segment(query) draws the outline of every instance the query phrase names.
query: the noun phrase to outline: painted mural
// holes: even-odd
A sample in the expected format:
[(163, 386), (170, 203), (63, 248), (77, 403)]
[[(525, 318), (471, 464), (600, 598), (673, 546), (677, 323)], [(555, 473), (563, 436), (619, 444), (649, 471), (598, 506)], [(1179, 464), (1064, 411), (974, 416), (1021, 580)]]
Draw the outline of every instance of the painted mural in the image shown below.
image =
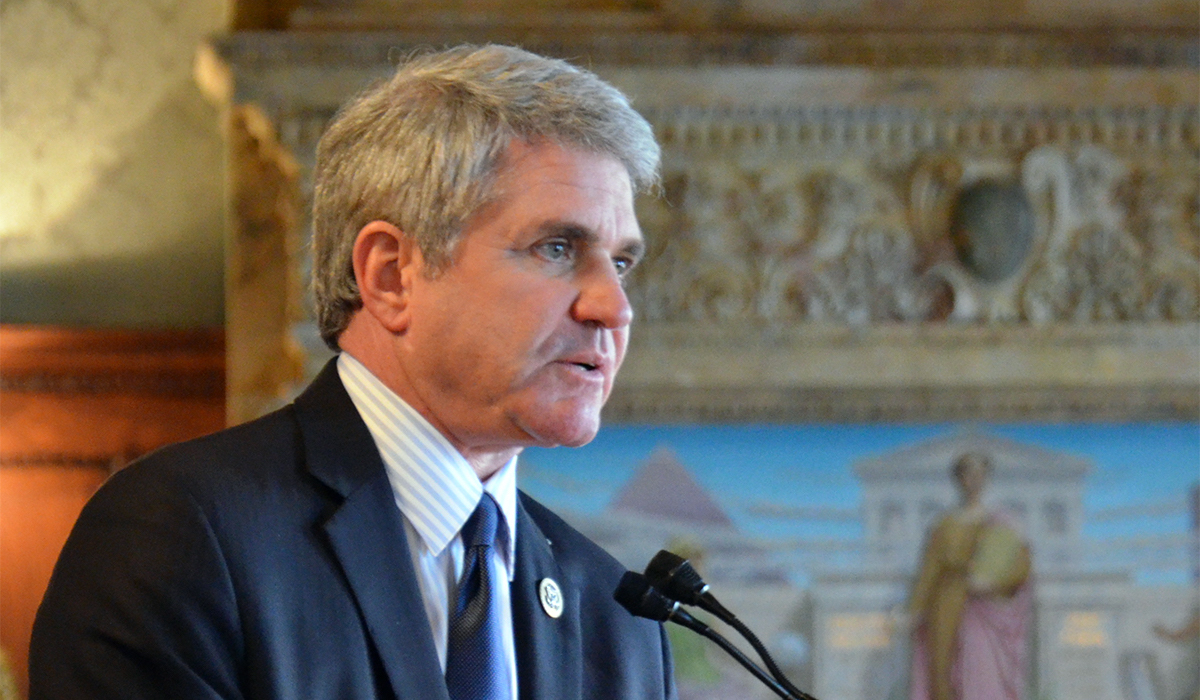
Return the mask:
[[(1195, 700), (1197, 692), (1198, 631), (1200, 426), (1189, 423), (1063, 425), (886, 425), (614, 426), (581, 450), (528, 450), (522, 459), (522, 487), (563, 514), (632, 569), (640, 570), (660, 547), (691, 559), (723, 603), (754, 629), (795, 683), (823, 700), (917, 700), (971, 697), (1020, 700)], [(682, 700), (736, 700), (774, 697), (706, 640), (672, 628)], [(935, 567), (936, 562), (964, 573), (957, 578)], [(963, 467), (964, 455), (985, 465)]]

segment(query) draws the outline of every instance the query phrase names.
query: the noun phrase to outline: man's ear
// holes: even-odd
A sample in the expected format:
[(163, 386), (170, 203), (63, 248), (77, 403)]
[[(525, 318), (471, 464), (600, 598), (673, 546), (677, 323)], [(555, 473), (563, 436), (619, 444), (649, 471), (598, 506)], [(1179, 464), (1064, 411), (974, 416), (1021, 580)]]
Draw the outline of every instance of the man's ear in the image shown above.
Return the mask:
[(412, 238), (390, 223), (377, 220), (365, 225), (358, 233), (353, 248), (353, 267), (364, 310), (390, 332), (401, 333), (407, 330), (409, 322), (408, 304), (414, 278), (423, 262), (419, 250)]

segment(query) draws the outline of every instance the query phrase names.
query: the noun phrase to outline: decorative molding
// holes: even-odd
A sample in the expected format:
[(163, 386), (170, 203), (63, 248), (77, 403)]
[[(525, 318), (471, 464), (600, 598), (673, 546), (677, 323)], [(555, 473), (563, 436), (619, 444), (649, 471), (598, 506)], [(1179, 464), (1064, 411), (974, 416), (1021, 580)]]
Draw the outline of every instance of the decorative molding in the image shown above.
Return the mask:
[(1200, 410), (1200, 322), (1051, 324), (1042, 327), (1028, 324), (898, 323), (861, 326), (809, 322), (794, 324), (689, 321), (635, 326), (625, 363), (606, 409), (606, 419), (621, 422), (723, 421), (811, 422), (936, 421), (1197, 420)]
[(935, 109), (893, 105), (699, 106), (642, 107), (641, 112), (654, 126), (663, 149), (715, 153), (739, 150), (787, 148), (809, 148), (881, 151), (887, 152), (938, 149), (991, 149), (1022, 150), (1044, 145), (1092, 144), (1115, 149), (1177, 150), (1200, 148), (1200, 110), (1193, 104), (1170, 105), (1116, 105), (1064, 106), (971, 106)]
[(876, 68), (919, 67), (966, 67), (1015, 68), (1084, 67), (1200, 68), (1200, 42), (1193, 31), (1088, 30), (1067, 32), (892, 32), (870, 31), (781, 32), (740, 32), (676, 33), (660, 31), (583, 31), (481, 27), (449, 27), (435, 30), (339, 32), (240, 32), (218, 38), (214, 43), (221, 56), (241, 74), (284, 66), (381, 67), (394, 64), (398, 57), (417, 49), (464, 43), (514, 43), (536, 52), (592, 64), (624, 66), (688, 67), (742, 65), (773, 66), (860, 66)]
[(114, 472), (118, 470), (129, 461), (125, 458), (117, 456), (95, 455), (85, 455), (66, 453), (31, 453), (29, 454), (0, 454), (0, 467), (5, 468), (49, 467), (64, 468), (93, 469)]
[(209, 371), (148, 373), (143, 371), (90, 373), (76, 372), (65, 373), (47, 372), (12, 374), (0, 374), (0, 392), (16, 392), (67, 395), (141, 394), (167, 398), (218, 398), (224, 395), (225, 380), (222, 374)]
[(95, 396), (109, 394), (127, 394), (169, 399), (220, 399), (224, 394), (224, 335), (218, 330), (143, 331), (84, 329), (0, 325), (0, 393)]
[(749, 387), (696, 389), (665, 384), (624, 389), (617, 387), (604, 410), (605, 420), (617, 423), (733, 422), (806, 423), (941, 422), (979, 421), (984, 422), (1037, 422), (1196, 420), (1200, 415), (1200, 396), (1194, 387), (1169, 384), (1131, 388), (1096, 388), (1071, 386), (951, 387), (909, 386), (902, 388), (829, 388)]
[(30, 326), (0, 326), (0, 466), (121, 467), (133, 458), (166, 444), (192, 438), (224, 428), (225, 365), (223, 333), (219, 330), (145, 331), (55, 328)]
[[(835, 160), (805, 147), (795, 134), (809, 134), (815, 140), (836, 131), (878, 135), (887, 131), (848, 123), (820, 128), (774, 123), (742, 124), (746, 142), (715, 155), (726, 144), (740, 142), (735, 130), (709, 126), (702, 133), (719, 132), (719, 145), (685, 137), (687, 148), (677, 148), (677, 136), (663, 138), (668, 151), (664, 198), (641, 203), (643, 225), (654, 246), (632, 281), (629, 292), (644, 322), (754, 318), (766, 322), (834, 321), (855, 325), (885, 322), (971, 321), (980, 323), (1200, 320), (1200, 223), (1195, 206), (1200, 194), (1200, 170), (1195, 159), (1197, 109), (1177, 110), (1180, 122), (1161, 129), (1131, 122), (1125, 133), (1172, 135), (1156, 152), (1146, 143), (1122, 143), (1121, 156), (1103, 146), (1063, 144), (1031, 147), (1026, 141), (1000, 149), (982, 138), (969, 143), (931, 143), (927, 149), (904, 145), (891, 149), (839, 135)], [(950, 225), (965, 188), (982, 184), (1006, 185), (1025, 210), (1029, 240), (1005, 272), (994, 279), (973, 270), (961, 247), (1014, 246), (1014, 230), (979, 231), (992, 239), (964, 243)], [(1010, 215), (1011, 204), (996, 201), (978, 226), (1002, 226), (989, 220)], [(977, 135), (1024, 131), (1003, 122), (972, 131)], [(753, 148), (770, 151), (765, 160), (748, 152)]]

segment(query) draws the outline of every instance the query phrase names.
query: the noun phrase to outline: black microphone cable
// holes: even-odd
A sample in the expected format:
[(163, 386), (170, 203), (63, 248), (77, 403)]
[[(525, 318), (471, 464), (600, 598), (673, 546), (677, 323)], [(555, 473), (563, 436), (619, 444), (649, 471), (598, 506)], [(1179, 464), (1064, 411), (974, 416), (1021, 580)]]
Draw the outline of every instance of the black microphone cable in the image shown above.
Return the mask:
[(787, 689), (800, 700), (817, 700), (812, 696), (799, 689), (790, 681), (779, 667), (765, 646), (752, 631), (734, 614), (722, 605), (711, 592), (709, 587), (688, 560), (666, 550), (660, 550), (646, 567), (645, 576), (653, 586), (665, 595), (687, 605), (693, 605), (711, 613), (734, 629), (752, 645), (776, 681)]
[(644, 575), (631, 571), (626, 571), (613, 595), (614, 599), (633, 615), (662, 622), (670, 621), (685, 627), (713, 641), (784, 700), (806, 700), (807, 696), (796, 696), (777, 682), (724, 637), (683, 609), (678, 602), (667, 597), (658, 591)]

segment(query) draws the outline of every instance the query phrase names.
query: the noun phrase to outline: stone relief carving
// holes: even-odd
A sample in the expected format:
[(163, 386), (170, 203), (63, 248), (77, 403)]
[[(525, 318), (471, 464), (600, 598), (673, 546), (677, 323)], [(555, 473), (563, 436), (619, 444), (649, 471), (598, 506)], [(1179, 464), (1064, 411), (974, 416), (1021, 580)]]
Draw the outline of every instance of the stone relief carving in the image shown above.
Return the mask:
[(1046, 250), (1033, 271), (1023, 293), (1022, 304), (1025, 316), (1033, 321), (1162, 320), (1194, 320), (1200, 316), (1200, 282), (1197, 278), (1200, 260), (1196, 253), (1197, 232), (1194, 222), (1188, 223), (1187, 202), (1197, 195), (1175, 186), (1174, 197), (1157, 176), (1136, 172), (1112, 154), (1100, 148), (1087, 147), (1072, 155), (1047, 148), (1029, 154), (1023, 166), (1027, 187), (1045, 201), (1042, 207), (1049, 228)]
[(754, 171), (742, 170), (717, 160), (695, 176), (675, 172), (666, 178), (664, 198), (647, 203), (645, 219), (653, 219), (662, 235), (652, 236), (654, 266), (662, 271), (661, 285), (639, 285), (633, 292), (646, 319), (718, 319), (747, 317), (800, 319), (804, 314), (795, 293), (800, 255), (810, 234), (805, 230), (808, 216), (804, 184), (796, 179), (796, 170), (783, 166)]
[[(1046, 323), (1119, 321), (1200, 320), (1200, 196), (1195, 159), (1186, 157), (1195, 135), (1170, 119), (1147, 123), (1134, 114), (1114, 112), (1105, 119), (1060, 114), (1039, 120), (952, 117), (930, 120), (921, 127), (901, 115), (873, 114), (874, 119), (832, 119), (833, 123), (755, 123), (668, 124), (665, 128), (668, 153), (664, 197), (642, 203), (643, 223), (656, 246), (633, 281), (631, 293), (645, 321), (753, 319), (772, 322), (821, 321), (858, 325), (886, 322)], [(1144, 157), (1138, 144), (1157, 145), (1157, 157)]]
[[(884, 107), (715, 110), (693, 107), (646, 110), (663, 143), (666, 163), (662, 196), (641, 201), (638, 210), (652, 247), (629, 290), (642, 321), (754, 319), (769, 322), (819, 321), (859, 325), (892, 322), (1045, 323), (1101, 321), (1200, 320), (1200, 171), (1193, 157), (1197, 140), (1195, 108), (1145, 108), (905, 110)], [(1016, 220), (1004, 220), (1014, 195), (1024, 200), (1032, 220), (1028, 239), (1005, 275), (988, 275), (963, 258), (955, 216), (976, 190), (1006, 188), (1008, 194), (976, 205), (992, 239), (1007, 247)], [(326, 109), (281, 116), (280, 139), (305, 161), (330, 114)]]

